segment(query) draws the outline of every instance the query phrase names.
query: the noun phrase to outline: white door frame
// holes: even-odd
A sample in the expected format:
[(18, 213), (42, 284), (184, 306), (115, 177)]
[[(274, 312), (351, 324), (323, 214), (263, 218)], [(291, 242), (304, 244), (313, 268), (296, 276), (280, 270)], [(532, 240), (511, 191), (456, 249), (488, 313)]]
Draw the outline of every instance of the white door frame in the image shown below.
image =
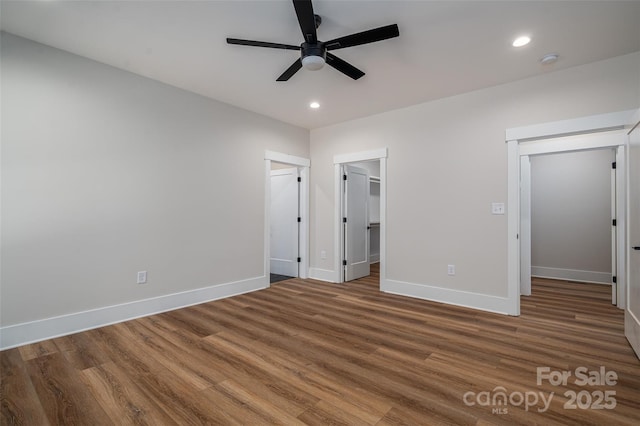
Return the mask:
[[(617, 141), (612, 145), (607, 145), (592, 138), (568, 140), (561, 145), (549, 139), (575, 135), (583, 135), (624, 129), (628, 127), (636, 110), (625, 111), (546, 123), (505, 130), (508, 155), (508, 243), (508, 285), (509, 315), (520, 315), (521, 273), (521, 214), (520, 210), (521, 200), (521, 157), (536, 154), (581, 150), (608, 147), (618, 147), (616, 157), (622, 183), (625, 181), (626, 173), (622, 166), (625, 164), (625, 140), (620, 145)], [(624, 217), (618, 217), (618, 271), (625, 271), (626, 249), (624, 245), (626, 234)], [(626, 189), (619, 185), (618, 194), (622, 194), (618, 199), (618, 212), (626, 212)], [(620, 288), (624, 286), (625, 275), (621, 273), (617, 283), (623, 282)]]
[(344, 258), (344, 229), (342, 225), (343, 210), (342, 181), (342, 165), (348, 163), (377, 160), (380, 160), (380, 288), (382, 288), (386, 278), (386, 193), (387, 189), (386, 182), (388, 148), (382, 148), (381, 149), (338, 155), (334, 155), (334, 263), (335, 267), (334, 282), (343, 284), (344, 280), (342, 261)]
[(310, 161), (309, 159), (271, 151), (265, 151), (265, 198), (264, 215), (265, 219), (264, 230), (264, 272), (268, 285), (270, 274), (270, 224), (271, 194), (271, 162), (273, 161), (290, 165), (299, 168), (299, 175), (301, 179), (300, 187), (299, 208), (301, 220), (299, 232), (299, 253), (301, 260), (299, 267), (299, 278), (308, 278), (309, 268), (309, 188), (309, 174)]

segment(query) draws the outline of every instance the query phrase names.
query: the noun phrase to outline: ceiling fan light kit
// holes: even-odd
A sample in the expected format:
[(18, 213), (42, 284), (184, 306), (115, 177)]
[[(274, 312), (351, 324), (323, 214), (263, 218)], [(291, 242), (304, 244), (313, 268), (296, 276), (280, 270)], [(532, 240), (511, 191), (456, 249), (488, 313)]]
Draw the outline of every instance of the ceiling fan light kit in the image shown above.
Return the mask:
[(323, 57), (319, 56), (307, 56), (303, 58), (302, 59), (302, 65), (305, 69), (313, 71), (321, 69), (324, 65), (325, 64), (325, 60)]
[(301, 47), (301, 57), (302, 65), (305, 69), (314, 71), (321, 69), (324, 65), (326, 61), (326, 51), (327, 50), (316, 44), (311, 44), (304, 42)]
[(276, 81), (287, 81), (298, 71), (303, 67), (308, 70), (320, 70), (326, 62), (332, 67), (355, 80), (360, 78), (366, 74), (352, 65), (329, 52), (329, 51), (376, 42), (399, 36), (399, 30), (396, 24), (389, 25), (334, 39), (327, 42), (317, 40), (317, 29), (322, 21), (320, 16), (314, 14), (311, 0), (293, 0), (294, 9), (305, 41), (299, 46), (277, 43), (231, 38), (227, 38), (227, 43), (246, 46), (261, 47), (300, 51), (300, 58), (293, 63)]

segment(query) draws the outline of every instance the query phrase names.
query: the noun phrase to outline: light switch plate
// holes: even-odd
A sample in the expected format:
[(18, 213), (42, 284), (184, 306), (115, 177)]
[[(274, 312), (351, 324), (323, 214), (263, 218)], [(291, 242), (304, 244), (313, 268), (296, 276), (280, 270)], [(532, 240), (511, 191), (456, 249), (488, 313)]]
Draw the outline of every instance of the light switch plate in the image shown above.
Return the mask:
[(495, 215), (504, 215), (505, 213), (505, 204), (503, 203), (492, 203), (491, 208), (492, 206), (492, 214)]

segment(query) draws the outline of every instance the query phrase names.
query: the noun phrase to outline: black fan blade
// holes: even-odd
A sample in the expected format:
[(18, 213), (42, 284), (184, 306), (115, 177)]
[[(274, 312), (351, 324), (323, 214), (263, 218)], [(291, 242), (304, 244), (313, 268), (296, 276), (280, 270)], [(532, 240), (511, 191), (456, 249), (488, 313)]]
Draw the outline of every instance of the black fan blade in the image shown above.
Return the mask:
[(286, 81), (290, 79), (296, 72), (302, 68), (302, 64), (301, 59), (299, 59), (293, 63), (280, 77), (278, 77), (277, 81)]
[(332, 50), (355, 46), (380, 41), (399, 36), (399, 30), (397, 24), (393, 24), (386, 26), (377, 28), (346, 36), (334, 39), (325, 43), (326, 49), (328, 50)]
[(337, 70), (341, 72), (355, 80), (360, 78), (366, 74), (362, 71), (343, 60), (328, 52), (326, 54), (326, 63), (333, 67)]
[(316, 22), (311, 0), (293, 0), (293, 3), (302, 33), (307, 43), (316, 43), (317, 41)]
[(299, 46), (290, 45), (277, 43), (266, 42), (250, 40), (237, 39), (233, 38), (227, 38), (227, 43), (230, 44), (250, 46), (271, 48), (293, 50), (300, 50)]

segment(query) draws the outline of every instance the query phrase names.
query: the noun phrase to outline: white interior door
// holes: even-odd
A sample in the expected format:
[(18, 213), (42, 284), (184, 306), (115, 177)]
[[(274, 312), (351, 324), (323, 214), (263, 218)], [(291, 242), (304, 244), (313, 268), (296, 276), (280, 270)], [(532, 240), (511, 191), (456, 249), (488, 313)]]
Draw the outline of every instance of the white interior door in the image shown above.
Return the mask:
[(345, 164), (344, 169), (344, 204), (344, 214), (343, 218), (345, 245), (344, 249), (345, 257), (344, 266), (345, 282), (370, 275), (369, 214), (369, 174), (368, 170)]
[(298, 171), (296, 167), (271, 171), (271, 200), (270, 223), (270, 272), (275, 274), (298, 277), (299, 228), (299, 192)]
[(627, 296), (625, 314), (625, 335), (639, 358), (640, 356), (640, 126), (636, 126), (630, 135), (628, 150), (628, 202), (628, 241), (631, 246), (628, 250), (628, 267)]

